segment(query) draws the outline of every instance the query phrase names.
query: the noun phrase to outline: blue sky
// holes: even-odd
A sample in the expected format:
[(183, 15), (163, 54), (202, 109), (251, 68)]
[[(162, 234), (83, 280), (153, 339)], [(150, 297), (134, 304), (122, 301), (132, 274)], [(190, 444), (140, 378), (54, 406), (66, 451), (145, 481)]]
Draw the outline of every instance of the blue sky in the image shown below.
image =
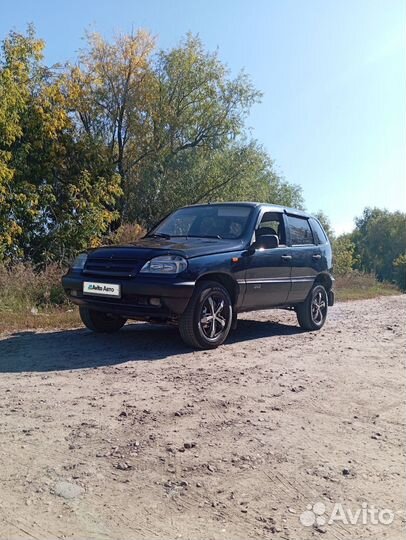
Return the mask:
[(221, 58), (235, 74), (242, 68), (250, 74), (256, 87), (264, 93), (262, 103), (254, 108), (248, 120), (253, 136), (263, 144), (274, 160), (278, 171), (289, 181), (302, 185), (307, 208), (312, 211), (322, 209), (330, 218), (337, 233), (351, 230), (354, 216), (359, 215), (366, 205), (406, 211), (406, 29), (406, 3), (402, 0), (91, 0), (57, 2), (48, 0), (2, 2), (0, 13), (0, 39), (11, 29), (23, 30), (28, 22), (34, 22), (38, 35), (47, 41), (46, 60), (51, 63), (75, 58), (76, 51), (85, 44), (82, 39), (85, 28), (96, 30), (109, 38), (116, 32), (141, 27), (148, 29), (157, 37), (159, 46), (165, 48), (175, 45), (188, 30), (199, 34), (208, 49), (218, 49)]

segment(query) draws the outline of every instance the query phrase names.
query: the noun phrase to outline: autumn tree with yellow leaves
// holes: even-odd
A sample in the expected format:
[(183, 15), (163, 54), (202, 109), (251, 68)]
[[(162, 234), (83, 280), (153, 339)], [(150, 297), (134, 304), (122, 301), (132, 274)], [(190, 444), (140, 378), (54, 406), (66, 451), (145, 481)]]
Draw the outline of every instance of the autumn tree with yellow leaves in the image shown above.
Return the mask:
[(94, 33), (87, 35), (87, 47), (81, 51), (75, 63), (48, 67), (43, 62), (44, 42), (36, 37), (30, 26), (26, 34), (12, 32), (3, 40), (0, 58), (0, 258), (6, 261), (25, 260), (40, 262), (69, 260), (77, 251), (100, 243), (102, 237), (125, 223), (136, 222), (146, 228), (176, 207), (201, 201), (255, 199), (298, 206), (302, 204), (301, 189), (286, 182), (276, 174), (272, 161), (263, 148), (248, 137), (245, 121), (253, 104), (259, 101), (260, 95), (244, 72), (233, 78), (216, 53), (206, 52), (199, 38), (189, 35), (176, 47), (166, 51), (157, 51), (155, 41), (148, 32), (142, 31), (116, 36), (111, 42)]
[(69, 100), (65, 91), (68, 85), (65, 73), (45, 67), (42, 62), (44, 42), (36, 38), (31, 26), (25, 36), (12, 31), (3, 42), (0, 64), (0, 257), (7, 260), (30, 260), (37, 262), (68, 259), (75, 253), (96, 240), (118, 216), (114, 201), (121, 195), (120, 178), (111, 163), (104, 144), (79, 132), (69, 109)]

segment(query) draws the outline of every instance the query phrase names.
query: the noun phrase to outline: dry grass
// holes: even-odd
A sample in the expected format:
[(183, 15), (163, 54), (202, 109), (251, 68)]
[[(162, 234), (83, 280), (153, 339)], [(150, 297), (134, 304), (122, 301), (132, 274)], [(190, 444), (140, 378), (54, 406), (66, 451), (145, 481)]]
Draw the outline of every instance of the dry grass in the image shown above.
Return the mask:
[(348, 301), (374, 298), (376, 297), (400, 294), (399, 289), (393, 284), (377, 281), (373, 275), (360, 273), (355, 271), (345, 276), (338, 276), (335, 283), (336, 299), (338, 301)]
[(8, 312), (13, 313), (28, 312), (33, 308), (40, 309), (45, 309), (50, 307), (67, 305), (68, 303), (61, 284), (61, 276), (65, 273), (65, 269), (55, 264), (50, 265), (41, 270), (36, 270), (32, 265), (20, 263), (8, 268), (0, 265), (0, 312)]
[(11, 332), (38, 329), (67, 329), (77, 327), (81, 325), (78, 309), (75, 307), (67, 309), (57, 308), (52, 308), (39, 312), (35, 315), (29, 312), (8, 312), (0, 311), (0, 332)]
[(57, 265), (51, 265), (41, 271), (37, 271), (29, 264), (18, 264), (10, 268), (0, 267), (0, 332), (42, 328), (67, 328), (79, 325), (80, 321), (77, 309), (68, 302), (61, 285), (61, 277), (66, 270)]

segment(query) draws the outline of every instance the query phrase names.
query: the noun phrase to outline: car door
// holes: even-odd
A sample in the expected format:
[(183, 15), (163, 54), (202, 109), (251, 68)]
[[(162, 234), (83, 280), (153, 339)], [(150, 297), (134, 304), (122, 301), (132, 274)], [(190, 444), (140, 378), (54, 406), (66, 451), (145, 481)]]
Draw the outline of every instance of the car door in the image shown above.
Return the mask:
[(291, 276), (291, 287), (288, 299), (288, 303), (296, 303), (305, 300), (320, 270), (322, 257), (321, 250), (314, 237), (308, 218), (303, 216), (287, 214), (286, 219), (288, 243), (290, 244), (292, 257), (291, 263), (292, 267)]
[(284, 304), (288, 297), (291, 285), (291, 249), (286, 243), (285, 225), (282, 213), (265, 211), (260, 218), (256, 231), (262, 229), (266, 235), (276, 233), (280, 243), (278, 248), (256, 250), (248, 256), (246, 273), (245, 277), (246, 287), (246, 291), (244, 299), (244, 309), (264, 309), (275, 306)]

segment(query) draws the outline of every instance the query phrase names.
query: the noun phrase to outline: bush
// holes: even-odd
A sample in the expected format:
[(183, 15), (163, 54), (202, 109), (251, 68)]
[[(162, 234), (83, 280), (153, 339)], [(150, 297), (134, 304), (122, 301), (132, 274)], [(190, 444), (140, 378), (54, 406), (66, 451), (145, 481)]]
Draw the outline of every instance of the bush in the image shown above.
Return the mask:
[(338, 276), (344, 276), (348, 274), (353, 270), (356, 260), (354, 256), (355, 246), (351, 239), (350, 235), (345, 234), (340, 236), (333, 241), (333, 263), (334, 273)]
[(147, 231), (140, 225), (136, 223), (127, 223), (122, 225), (113, 233), (112, 233), (104, 239), (107, 244), (126, 244), (134, 242), (145, 235)]

